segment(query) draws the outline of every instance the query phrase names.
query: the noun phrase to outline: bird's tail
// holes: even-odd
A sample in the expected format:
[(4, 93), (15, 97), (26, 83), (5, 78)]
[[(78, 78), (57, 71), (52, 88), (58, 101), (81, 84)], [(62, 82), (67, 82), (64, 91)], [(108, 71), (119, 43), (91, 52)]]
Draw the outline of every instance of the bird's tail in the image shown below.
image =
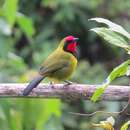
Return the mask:
[(23, 92), (23, 96), (27, 96), (32, 90), (34, 88), (46, 77), (44, 76), (39, 75), (38, 77), (34, 78), (24, 90)]

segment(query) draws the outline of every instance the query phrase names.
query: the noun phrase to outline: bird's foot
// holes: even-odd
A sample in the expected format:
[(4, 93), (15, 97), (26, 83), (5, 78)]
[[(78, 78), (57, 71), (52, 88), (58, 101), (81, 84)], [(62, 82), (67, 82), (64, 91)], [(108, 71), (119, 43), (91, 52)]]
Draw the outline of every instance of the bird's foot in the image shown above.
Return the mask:
[(49, 84), (49, 88), (54, 88), (54, 82), (51, 81)]
[(64, 82), (66, 83), (63, 85), (63, 89), (64, 87), (66, 90), (67, 86), (74, 84), (76, 83), (66, 80)]
[(74, 83), (68, 80), (63, 81), (65, 82), (65, 85), (70, 85)]

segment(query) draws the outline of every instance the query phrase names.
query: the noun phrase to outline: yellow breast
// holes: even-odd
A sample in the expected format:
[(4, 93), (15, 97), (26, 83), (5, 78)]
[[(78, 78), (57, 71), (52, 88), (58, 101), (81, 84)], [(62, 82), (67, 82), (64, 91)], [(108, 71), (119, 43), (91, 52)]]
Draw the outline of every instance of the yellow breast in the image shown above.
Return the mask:
[(52, 56), (54, 56), (54, 60), (57, 61), (58, 64), (57, 63), (57, 67), (59, 65), (60, 66), (62, 64), (66, 65), (66, 64), (68, 65), (64, 67), (51, 74), (49, 77), (50, 78), (54, 81), (62, 81), (70, 78), (73, 73), (75, 70), (77, 66), (77, 61), (76, 57), (71, 54), (71, 53), (63, 51), (64, 50), (60, 50), (56, 51), (54, 55)]

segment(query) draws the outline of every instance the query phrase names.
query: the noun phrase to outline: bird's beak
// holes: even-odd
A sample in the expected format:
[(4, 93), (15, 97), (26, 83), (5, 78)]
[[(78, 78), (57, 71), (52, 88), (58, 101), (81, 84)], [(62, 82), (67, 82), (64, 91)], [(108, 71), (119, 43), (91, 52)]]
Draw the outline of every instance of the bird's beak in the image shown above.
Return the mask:
[(74, 40), (76, 43), (79, 39), (80, 38), (74, 38)]

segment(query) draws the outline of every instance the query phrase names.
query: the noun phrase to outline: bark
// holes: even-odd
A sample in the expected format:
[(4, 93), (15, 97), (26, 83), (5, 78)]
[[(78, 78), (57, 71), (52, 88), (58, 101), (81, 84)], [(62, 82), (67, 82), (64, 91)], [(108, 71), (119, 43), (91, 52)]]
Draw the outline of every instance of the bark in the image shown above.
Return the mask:
[[(80, 84), (76, 84), (65, 86), (62, 84), (56, 84), (49, 86), (51, 85), (45, 84), (40, 84), (38, 87), (34, 88), (32, 92), (26, 97), (35, 98), (51, 98), (68, 99), (76, 100), (80, 99), (89, 100), (93, 93), (96, 89), (99, 86), (94, 85)], [(115, 101), (127, 101), (130, 91), (130, 86), (122, 86), (110, 85), (105, 91), (100, 100)], [(19, 98), (23, 97), (22, 94), (22, 93), (24, 89), (27, 85), (28, 84), (17, 83), (13, 84), (11, 83), (7, 84), (1, 83), (0, 86), (0, 97), (11, 97), (9, 98), (15, 97)]]

